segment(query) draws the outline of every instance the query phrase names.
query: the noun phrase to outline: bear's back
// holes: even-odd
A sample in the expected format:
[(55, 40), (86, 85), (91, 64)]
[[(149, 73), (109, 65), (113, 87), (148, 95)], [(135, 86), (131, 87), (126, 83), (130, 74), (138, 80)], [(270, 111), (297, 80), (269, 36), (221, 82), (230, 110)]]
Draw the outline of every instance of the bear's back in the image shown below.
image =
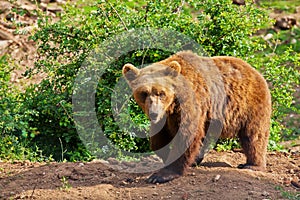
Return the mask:
[[(199, 56), (189, 51), (184, 51), (178, 53), (163, 61), (160, 62), (165, 65), (175, 60), (181, 64), (181, 73), (187, 80), (191, 81), (195, 89), (195, 94), (200, 99), (209, 98), (210, 104), (210, 108), (201, 108), (203, 109), (207, 109), (210, 116), (209, 118), (225, 118), (224, 124), (224, 129), (222, 135), (224, 137), (230, 137), (234, 133), (254, 115), (260, 115), (256, 112), (265, 112), (267, 117), (271, 112), (271, 98), (267, 83), (261, 74), (246, 62), (238, 58), (226, 56), (206, 57)], [(205, 91), (201, 90), (205, 87)]]

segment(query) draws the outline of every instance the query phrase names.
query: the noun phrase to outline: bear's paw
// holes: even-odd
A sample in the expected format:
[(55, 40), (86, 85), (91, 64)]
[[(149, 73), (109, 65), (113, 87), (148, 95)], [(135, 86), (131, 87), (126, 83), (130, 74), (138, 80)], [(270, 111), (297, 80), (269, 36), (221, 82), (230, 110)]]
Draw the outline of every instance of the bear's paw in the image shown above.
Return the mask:
[(156, 184), (157, 183), (163, 183), (168, 182), (181, 176), (182, 174), (173, 171), (168, 169), (161, 169), (161, 170), (153, 174), (148, 178), (147, 182), (150, 183)]
[(237, 166), (239, 167), (237, 168), (242, 169), (249, 169), (255, 171), (261, 171), (263, 172), (267, 169), (266, 168), (265, 166), (254, 165), (246, 164), (241, 164)]

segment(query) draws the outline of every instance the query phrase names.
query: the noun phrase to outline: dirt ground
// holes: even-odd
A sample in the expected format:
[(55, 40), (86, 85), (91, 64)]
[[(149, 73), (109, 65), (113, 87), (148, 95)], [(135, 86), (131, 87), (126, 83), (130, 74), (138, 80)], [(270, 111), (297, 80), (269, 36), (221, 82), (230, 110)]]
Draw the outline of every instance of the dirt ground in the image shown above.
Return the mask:
[[(0, 162), (0, 199), (93, 199), (97, 200), (122, 199), (195, 199), (233, 200), (238, 199), (265, 199), (300, 199), (300, 155), (298, 150), (291, 153), (278, 153), (270, 152), (268, 155), (268, 161), (267, 172), (256, 172), (249, 170), (242, 170), (236, 168), (238, 164), (245, 162), (245, 156), (240, 152), (218, 152), (212, 151), (205, 158), (201, 166), (189, 169), (186, 175), (169, 183), (153, 185), (146, 182), (147, 177), (152, 173), (136, 174), (138, 173), (125, 173), (121, 171), (116, 171), (99, 161), (95, 161), (86, 163), (40, 163), (20, 162), (14, 163)], [(114, 160), (116, 165), (124, 165), (135, 168), (140, 166), (141, 162), (137, 163), (121, 162), (119, 163)]]
[[(297, 148), (286, 153), (270, 152), (268, 156), (267, 172), (263, 173), (237, 169), (238, 164), (245, 163), (245, 156), (239, 152), (210, 152), (205, 158), (201, 166), (189, 169), (186, 175), (168, 183), (156, 185), (146, 183), (146, 179), (152, 173), (128, 173), (111, 169), (106, 165), (99, 161), (84, 163), (54, 163), (8, 162), (0, 162), (0, 199), (93, 199), (97, 200), (122, 199), (180, 199), (184, 200), (191, 199), (218, 200), (253, 199), (257, 200), (278, 199), (300, 199), (300, 144), (292, 144)], [(34, 14), (35, 4), (30, 1), (24, 0), (9, 1), (5, 0), (0, 0), (0, 55), (9, 54), (15, 59), (20, 66), (32, 66), (37, 58), (35, 53), (36, 49), (34, 42), (28, 40), (28, 35), (37, 28), (37, 15)], [(21, 85), (39, 81), (43, 78), (43, 74), (28, 80), (20, 76), (26, 70), (22, 67), (14, 71), (11, 82)], [(55, 19), (56, 13), (60, 11), (59, 2), (65, 1), (51, 1), (51, 4), (44, 4), (41, 9), (49, 16)], [(131, 167), (133, 171), (139, 169), (146, 163), (118, 162), (113, 159), (109, 161), (116, 166)], [(27, 32), (27, 34), (14, 35), (16, 29), (13, 19), (22, 24), (21, 32)], [(17, 15), (11, 8), (20, 8), (27, 11), (25, 15)], [(152, 165), (159, 164), (157, 160), (152, 159)]]

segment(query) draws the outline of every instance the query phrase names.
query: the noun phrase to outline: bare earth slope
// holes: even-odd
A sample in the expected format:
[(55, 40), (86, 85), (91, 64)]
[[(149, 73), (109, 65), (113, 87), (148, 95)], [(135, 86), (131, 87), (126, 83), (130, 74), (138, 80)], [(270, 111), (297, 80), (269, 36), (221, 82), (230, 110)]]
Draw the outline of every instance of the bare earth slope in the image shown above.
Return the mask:
[[(150, 174), (133, 174), (112, 170), (105, 165), (99, 162), (79, 163), (50, 163), (46, 164), (25, 162), (15, 163), (10, 163), (0, 162), (0, 199), (92, 199), (99, 200), (116, 199), (217, 199), (224, 200), (228, 199), (232, 200), (237, 199), (288, 199), (283, 190), (289, 193), (293, 193), (293, 199), (300, 199), (299, 179), (300, 177), (300, 154), (268, 153), (268, 171), (265, 173), (246, 170), (242, 170), (235, 168), (238, 164), (245, 161), (244, 155), (239, 152), (218, 152), (212, 151), (206, 157), (202, 165), (198, 167), (189, 169), (188, 174), (183, 177), (168, 183), (159, 185), (147, 184), (145, 180)], [(134, 163), (138, 168), (140, 163)]]

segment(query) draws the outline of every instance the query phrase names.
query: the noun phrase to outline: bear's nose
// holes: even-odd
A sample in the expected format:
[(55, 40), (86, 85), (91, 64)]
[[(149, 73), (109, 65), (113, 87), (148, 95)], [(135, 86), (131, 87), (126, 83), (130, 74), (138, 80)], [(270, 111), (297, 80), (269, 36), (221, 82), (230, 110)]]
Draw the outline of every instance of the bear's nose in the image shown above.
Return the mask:
[(149, 116), (151, 120), (155, 120), (158, 116), (158, 114), (153, 112), (149, 113)]

